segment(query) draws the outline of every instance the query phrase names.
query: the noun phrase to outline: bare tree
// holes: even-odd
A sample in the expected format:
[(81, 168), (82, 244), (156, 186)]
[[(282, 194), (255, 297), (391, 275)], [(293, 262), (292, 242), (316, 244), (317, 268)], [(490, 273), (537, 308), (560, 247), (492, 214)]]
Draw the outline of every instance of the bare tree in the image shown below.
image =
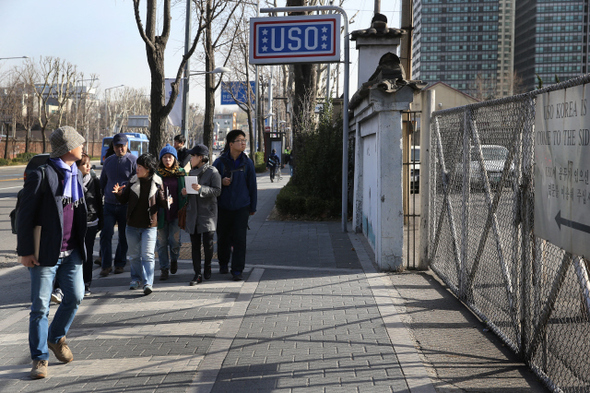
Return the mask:
[(157, 155), (165, 142), (164, 136), (166, 119), (173, 107), (179, 91), (179, 85), (185, 65), (194, 52), (202, 32), (205, 26), (202, 18), (198, 18), (198, 28), (191, 47), (183, 57), (176, 73), (176, 77), (171, 86), (171, 97), (166, 104), (164, 61), (166, 47), (171, 33), (171, 0), (163, 0), (163, 22), (161, 34), (157, 35), (157, 28), (158, 4), (157, 0), (146, 0), (146, 25), (144, 30), (139, 8), (141, 0), (133, 0), (136, 24), (141, 37), (145, 44), (147, 59), (151, 75), (151, 86), (150, 90), (151, 102), (151, 109), (150, 152)]
[[(294, 135), (305, 131), (304, 125), (305, 121), (309, 116), (306, 112), (310, 108), (316, 107), (308, 103), (315, 103), (317, 95), (317, 79), (316, 64), (308, 63), (297, 63), (292, 65), (294, 90), (293, 95), (293, 131)], [(302, 6), (307, 5), (307, 0), (287, 0), (286, 6)], [(297, 15), (302, 13), (290, 13), (290, 15)]]
[[(225, 0), (199, 0), (197, 6), (197, 14), (204, 20), (205, 28), (205, 32), (203, 39), (205, 70), (205, 99), (204, 138), (204, 143), (212, 153), (214, 124), (215, 97), (215, 93), (221, 82), (221, 77), (216, 83), (215, 76), (212, 72), (215, 68), (216, 61), (215, 54), (219, 52), (220, 48), (224, 46), (232, 46), (236, 37), (237, 25), (235, 29), (228, 29), (232, 17), (240, 5), (239, 1), (233, 2), (229, 2)], [(222, 65), (226, 65), (229, 57), (226, 55)], [(221, 20), (220, 24), (216, 26), (214, 24)], [(226, 40), (229, 34), (230, 39)], [(227, 53), (231, 53), (230, 49)]]
[(232, 71), (232, 81), (239, 82), (246, 96), (240, 97), (232, 89), (230, 85), (226, 85), (224, 88), (232, 97), (240, 109), (245, 113), (249, 131), (250, 149), (252, 153), (256, 150), (254, 134), (255, 130), (253, 119), (255, 117), (254, 110), (255, 93), (250, 84), (251, 75), (254, 73), (252, 68), (249, 64), (249, 43), (248, 34), (249, 30), (248, 17), (248, 7), (244, 3), (233, 19), (234, 26), (231, 30), (234, 34), (233, 44), (228, 49), (227, 56), (235, 67)]
[[(35, 84), (34, 90), (38, 105), (38, 120), (41, 129), (43, 146), (43, 152), (47, 152), (47, 138), (45, 131), (51, 120), (55, 118), (57, 128), (61, 125), (64, 112), (73, 92), (73, 81), (77, 78), (76, 67), (64, 60), (49, 56), (40, 58), (38, 63), (33, 64), (34, 60), (29, 60), (27, 67), (32, 67), (33, 76), (30, 80), (40, 82)], [(50, 110), (50, 106), (56, 107), (56, 110)]]

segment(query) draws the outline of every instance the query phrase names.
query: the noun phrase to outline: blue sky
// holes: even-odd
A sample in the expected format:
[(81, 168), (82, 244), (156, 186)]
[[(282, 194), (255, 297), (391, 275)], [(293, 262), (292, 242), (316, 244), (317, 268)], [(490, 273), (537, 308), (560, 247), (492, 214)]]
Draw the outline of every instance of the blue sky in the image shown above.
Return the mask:
[[(0, 25), (0, 36), (2, 40), (0, 47), (0, 57), (27, 56), (37, 59), (41, 56), (52, 56), (64, 59), (75, 65), (87, 76), (94, 73), (99, 75), (99, 95), (106, 88), (123, 84), (127, 86), (149, 89), (150, 77), (145, 51), (145, 46), (139, 35), (133, 14), (133, 4), (131, 0), (0, 0), (0, 14), (2, 18)], [(184, 6), (178, 6), (174, 11), (172, 26), (172, 35), (167, 47), (165, 69), (168, 77), (174, 77), (183, 52), (184, 44)], [(346, 0), (343, 7), (350, 18), (357, 10), (361, 10), (356, 23), (350, 25), (350, 31), (369, 27), (375, 0)], [(399, 0), (381, 0), (381, 10), (388, 18), (390, 27), (399, 27)], [(357, 60), (355, 45), (351, 42), (351, 95), (356, 90)], [(190, 102), (203, 105), (204, 101), (197, 80), (191, 83)], [(0, 60), (0, 74), (13, 66), (21, 64), (21, 60)], [(200, 70), (200, 66), (193, 61), (190, 69)], [(145, 0), (140, 6), (145, 10)], [(279, 5), (284, 5), (284, 1), (279, 1)]]

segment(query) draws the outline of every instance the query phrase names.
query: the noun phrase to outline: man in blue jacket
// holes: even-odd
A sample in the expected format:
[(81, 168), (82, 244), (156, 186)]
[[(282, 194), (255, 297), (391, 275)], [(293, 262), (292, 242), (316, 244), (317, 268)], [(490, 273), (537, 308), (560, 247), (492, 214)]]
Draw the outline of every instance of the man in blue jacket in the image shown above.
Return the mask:
[(129, 181), (136, 173), (136, 162), (137, 158), (128, 151), (128, 140), (125, 134), (120, 133), (113, 136), (113, 146), (115, 154), (110, 156), (105, 160), (101, 174), (100, 182), (104, 197), (103, 222), (103, 227), (100, 238), (100, 245), (102, 261), (102, 269), (99, 276), (105, 277), (109, 275), (112, 270), (112, 238), (114, 234), (114, 227), (117, 223), (119, 238), (114, 260), (115, 274), (123, 273), (126, 262), (127, 246), (126, 235), (125, 237), (127, 205), (120, 203), (112, 192), (114, 185), (118, 183), (121, 186), (126, 185)]
[(222, 179), (222, 190), (218, 200), (218, 214), (217, 237), (218, 255), (220, 267), (220, 273), (224, 274), (228, 272), (228, 267), (231, 257), (231, 270), (233, 281), (242, 281), (242, 273), (245, 265), (246, 247), (246, 239), (249, 216), (255, 214), (257, 202), (257, 189), (255, 168), (253, 163), (244, 152), (247, 146), (246, 134), (240, 130), (232, 130), (227, 134), (224, 152), (217, 158), (213, 164), (221, 175)]
[[(21, 196), (20, 204), (26, 208), (20, 208), (17, 217), (17, 253), (21, 264), (29, 268), (31, 280), (31, 308), (29, 326), (29, 344), (33, 365), (30, 375), (32, 379), (46, 378), (50, 348), (60, 362), (67, 363), (73, 361), (73, 355), (66, 342), (66, 335), (73, 321), (80, 303), (84, 296), (83, 264), (86, 257), (85, 244), (85, 236), (87, 228), (87, 209), (85, 204), (82, 177), (75, 164), (82, 156), (84, 139), (73, 127), (65, 126), (54, 131), (50, 137), (52, 149), (48, 162), (27, 176)], [(48, 319), (51, 295), (55, 280), (65, 295), (50, 325)]]

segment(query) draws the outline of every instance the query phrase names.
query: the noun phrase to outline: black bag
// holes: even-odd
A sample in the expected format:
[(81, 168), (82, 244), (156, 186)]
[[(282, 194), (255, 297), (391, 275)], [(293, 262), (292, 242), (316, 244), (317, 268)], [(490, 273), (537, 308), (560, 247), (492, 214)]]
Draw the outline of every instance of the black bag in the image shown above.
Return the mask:
[[(18, 230), (17, 223), (17, 218), (20, 206), (20, 202), (21, 196), (24, 191), (24, 188), (18, 192), (17, 196), (17, 200), (15, 208), (10, 212), (9, 217), (10, 215), (11, 229), (13, 234), (17, 234)], [(46, 182), (47, 184), (45, 173), (46, 169), (46, 165), (42, 165), (38, 167), (41, 171), (42, 176), (41, 183), (41, 190), (43, 194), (46, 188)]]

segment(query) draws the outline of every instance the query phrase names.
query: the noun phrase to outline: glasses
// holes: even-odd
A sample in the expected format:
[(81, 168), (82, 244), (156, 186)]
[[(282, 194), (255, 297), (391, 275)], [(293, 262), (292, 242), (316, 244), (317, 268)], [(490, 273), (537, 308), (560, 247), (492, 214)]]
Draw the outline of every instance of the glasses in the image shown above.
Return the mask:
[(239, 143), (246, 144), (247, 142), (247, 140), (245, 139), (237, 139), (232, 142), (234, 143)]

